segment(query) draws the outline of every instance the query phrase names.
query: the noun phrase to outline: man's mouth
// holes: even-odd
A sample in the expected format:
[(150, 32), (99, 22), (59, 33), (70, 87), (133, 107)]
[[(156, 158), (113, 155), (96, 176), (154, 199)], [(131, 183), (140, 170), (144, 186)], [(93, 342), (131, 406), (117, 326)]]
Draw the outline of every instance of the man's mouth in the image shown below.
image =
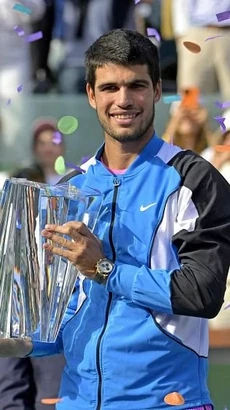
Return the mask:
[(113, 113), (109, 115), (113, 117), (116, 119), (122, 119), (120, 120), (125, 119), (123, 120), (129, 119), (131, 120), (135, 118), (140, 114), (138, 113)]

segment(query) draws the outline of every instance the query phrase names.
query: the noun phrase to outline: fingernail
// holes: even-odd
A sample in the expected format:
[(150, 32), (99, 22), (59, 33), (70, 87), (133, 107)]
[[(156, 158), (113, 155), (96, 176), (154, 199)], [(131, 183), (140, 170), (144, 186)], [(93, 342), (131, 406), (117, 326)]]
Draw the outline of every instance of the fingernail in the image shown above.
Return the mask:
[(51, 229), (52, 226), (48, 224), (46, 226), (45, 224), (45, 229)]

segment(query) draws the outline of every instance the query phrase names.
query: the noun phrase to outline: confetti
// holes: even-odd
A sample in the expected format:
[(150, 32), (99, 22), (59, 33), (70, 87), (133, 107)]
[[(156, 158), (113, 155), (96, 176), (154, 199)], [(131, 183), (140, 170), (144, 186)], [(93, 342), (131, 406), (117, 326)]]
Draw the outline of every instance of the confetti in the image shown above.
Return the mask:
[(7, 106), (11, 104), (11, 99), (8, 99), (6, 104)]
[(18, 26), (16, 26), (15, 25), (14, 30), (18, 35), (20, 37), (24, 36), (25, 33), (23, 29)]
[(16, 3), (13, 7), (14, 10), (21, 12), (25, 14), (31, 15), (30, 14), (32, 13), (32, 9), (29, 8), (19, 3)]
[(56, 160), (54, 166), (54, 168), (58, 175), (61, 175), (65, 174), (66, 170), (65, 166), (65, 162), (63, 156), (59, 156)]
[(224, 306), (224, 310), (226, 310), (226, 309), (230, 308), (230, 304), (228, 304), (225, 308)]
[(216, 14), (216, 15), (218, 22), (220, 22), (224, 21), (228, 19), (230, 19), (230, 10), (228, 11), (223, 12)]
[(80, 163), (81, 165), (87, 162), (91, 157), (92, 156), (87, 155), (89, 156), (83, 156), (80, 161)]
[(219, 37), (223, 37), (223, 35), (219, 35), (215, 36), (209, 37), (204, 40), (206, 43), (206, 41), (214, 39)]
[(200, 52), (201, 51), (201, 47), (197, 44), (189, 41), (184, 41), (183, 43), (186, 48), (191, 52), (196, 54)]
[(165, 104), (169, 104), (175, 101), (181, 101), (181, 95), (176, 94), (178, 95), (173, 95), (165, 96), (164, 95), (163, 100)]
[(226, 118), (220, 117), (221, 116), (217, 116), (213, 118), (219, 123), (219, 124), (223, 131), (226, 131), (226, 127), (224, 123), (224, 122)]
[(17, 88), (17, 91), (20, 92), (23, 90), (23, 85), (19, 85)]
[(230, 150), (230, 145), (215, 145), (214, 147), (215, 151), (220, 152), (229, 152)]
[(70, 169), (74, 169), (84, 173), (85, 171), (86, 173), (86, 171), (82, 169), (78, 166), (75, 164), (69, 162), (65, 162), (65, 166)]
[(29, 43), (36, 41), (42, 38), (43, 38), (43, 34), (42, 31), (39, 31), (28, 35), (26, 38), (26, 42)]
[(62, 399), (60, 398), (43, 398), (42, 400), (41, 398), (41, 403), (43, 404), (52, 405), (56, 404), (62, 401)]
[(135, 4), (137, 4), (142, 0), (134, 0)]
[(149, 28), (151, 27), (147, 28), (147, 35), (150, 37), (155, 37), (158, 42), (161, 42), (161, 38), (159, 33), (158, 32), (155, 28)]
[(72, 116), (63, 116), (58, 122), (57, 126), (61, 133), (68, 135), (73, 133), (78, 127), (78, 119)]
[(222, 109), (229, 108), (230, 106), (230, 101), (227, 101), (222, 103), (218, 101), (216, 101), (215, 104), (218, 108)]
[(183, 397), (180, 393), (176, 392), (173, 392), (168, 394), (164, 397), (164, 401), (165, 403), (173, 406), (182, 405), (186, 402), (185, 401)]
[(60, 132), (59, 131), (55, 131), (53, 135), (52, 141), (54, 144), (58, 144), (57, 145), (62, 143), (62, 136)]

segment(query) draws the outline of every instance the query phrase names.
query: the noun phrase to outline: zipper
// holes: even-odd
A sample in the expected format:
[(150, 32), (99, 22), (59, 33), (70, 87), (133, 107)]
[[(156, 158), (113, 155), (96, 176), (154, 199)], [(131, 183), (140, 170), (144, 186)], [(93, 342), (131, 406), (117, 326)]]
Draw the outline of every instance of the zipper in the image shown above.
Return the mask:
[[(98, 381), (97, 405), (96, 410), (100, 410), (101, 408), (102, 390), (102, 375), (100, 367), (100, 350), (101, 342), (107, 326), (109, 314), (112, 298), (112, 294), (113, 293), (109, 292), (109, 296), (106, 308), (105, 320), (103, 328), (97, 342), (96, 351), (96, 366), (98, 374), (99, 382)], [(118, 188), (122, 181), (118, 178), (114, 178), (113, 181), (114, 190), (113, 195), (111, 213), (111, 220), (109, 230), (109, 242), (111, 247), (112, 253), (112, 258), (113, 262), (115, 262), (116, 256), (115, 248), (114, 246), (112, 237), (115, 218), (116, 204), (118, 192)]]

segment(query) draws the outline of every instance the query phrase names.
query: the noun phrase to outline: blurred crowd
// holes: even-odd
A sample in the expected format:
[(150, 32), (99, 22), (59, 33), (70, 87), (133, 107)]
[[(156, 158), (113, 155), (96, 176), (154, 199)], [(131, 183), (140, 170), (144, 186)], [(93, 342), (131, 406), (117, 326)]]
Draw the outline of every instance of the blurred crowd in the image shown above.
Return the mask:
[[(29, 91), (35, 93), (81, 93), (85, 91), (84, 82), (84, 50), (98, 37), (111, 29), (124, 27), (137, 30), (144, 34), (151, 36), (151, 39), (159, 45), (161, 60), (163, 84), (163, 91), (174, 91), (195, 86), (200, 88), (202, 94), (215, 92), (219, 90), (224, 98), (230, 96), (230, 84), (229, 80), (230, 64), (230, 55), (228, 51), (228, 40), (230, 32), (230, 19), (218, 22), (216, 14), (230, 9), (230, 0), (221, 0), (218, 5), (216, 0), (205, 1), (189, 0), (35, 0), (22, 0), (17, 3), (30, 8), (30, 13), (14, 10), (15, 0), (0, 0), (0, 48), (1, 52), (0, 65), (0, 98), (10, 98), (11, 90), (15, 91), (22, 84), (24, 92)], [(184, 45), (185, 41), (194, 42), (201, 47), (202, 52), (198, 53), (191, 52)], [(42, 32), (43, 37), (33, 41), (27, 40), (30, 33)], [(148, 34), (148, 28), (156, 29), (156, 34)]]

